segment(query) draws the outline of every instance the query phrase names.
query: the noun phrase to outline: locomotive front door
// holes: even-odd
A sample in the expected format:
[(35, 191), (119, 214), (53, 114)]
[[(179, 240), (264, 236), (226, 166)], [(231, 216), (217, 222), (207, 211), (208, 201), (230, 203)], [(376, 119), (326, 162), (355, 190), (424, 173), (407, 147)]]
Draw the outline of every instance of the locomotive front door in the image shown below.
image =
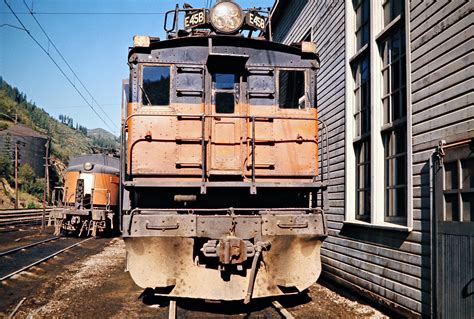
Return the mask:
[(214, 73), (212, 76), (212, 107), (211, 130), (211, 141), (210, 158), (209, 175), (242, 175), (241, 147), (241, 125), (242, 119), (238, 118), (241, 111), (241, 107), (239, 102), (240, 90), (240, 78), (238, 75), (229, 73)]

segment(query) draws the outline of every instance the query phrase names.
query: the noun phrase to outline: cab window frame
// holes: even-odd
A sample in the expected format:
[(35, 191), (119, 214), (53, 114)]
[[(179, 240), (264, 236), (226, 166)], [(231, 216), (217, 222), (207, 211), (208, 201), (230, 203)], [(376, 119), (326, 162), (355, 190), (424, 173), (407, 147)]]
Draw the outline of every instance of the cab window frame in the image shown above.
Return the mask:
[[(139, 92), (138, 99), (143, 107), (158, 107), (167, 108), (171, 107), (172, 101), (172, 87), (174, 79), (174, 69), (173, 65), (164, 63), (141, 63), (139, 69), (139, 74), (138, 85), (139, 83), (138, 92)], [(148, 105), (147, 100), (145, 96), (143, 91), (146, 90), (144, 86), (144, 67), (168, 67), (169, 73), (168, 104), (154, 104)], [(147, 92), (148, 96), (150, 94)]]
[[(310, 80), (309, 70), (305, 68), (288, 68), (285, 67), (281, 68), (275, 68), (276, 74), (275, 78), (276, 86), (278, 90), (278, 94), (276, 94), (277, 99), (276, 105), (279, 110), (303, 110), (311, 108), (311, 100), (310, 93), (308, 91)], [(297, 108), (291, 107), (281, 107), (280, 100), (280, 91), (281, 87), (280, 78), (281, 71), (298, 71), (303, 72), (304, 78), (303, 87), (304, 107), (295, 107)]]

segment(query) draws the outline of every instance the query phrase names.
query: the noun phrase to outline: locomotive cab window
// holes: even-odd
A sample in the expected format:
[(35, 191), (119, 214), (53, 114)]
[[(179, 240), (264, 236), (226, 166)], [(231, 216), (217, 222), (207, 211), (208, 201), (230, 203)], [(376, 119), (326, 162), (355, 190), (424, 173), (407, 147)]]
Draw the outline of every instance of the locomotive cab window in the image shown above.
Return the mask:
[(235, 98), (236, 86), (238, 78), (235, 74), (215, 73), (213, 75), (213, 79), (215, 94), (214, 100), (216, 113), (227, 114), (231, 114), (235, 112)]
[(305, 76), (304, 71), (294, 70), (279, 70), (279, 108), (296, 109), (300, 109), (305, 108)]
[(142, 73), (142, 84), (141, 88), (142, 100), (143, 105), (152, 106), (168, 106), (170, 103), (170, 66), (143, 66)]

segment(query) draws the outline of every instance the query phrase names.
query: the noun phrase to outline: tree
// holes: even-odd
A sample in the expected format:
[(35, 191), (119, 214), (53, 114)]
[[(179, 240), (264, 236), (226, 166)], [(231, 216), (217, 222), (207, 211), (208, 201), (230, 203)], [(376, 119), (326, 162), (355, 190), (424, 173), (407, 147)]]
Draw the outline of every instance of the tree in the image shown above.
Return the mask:
[(28, 193), (37, 197), (37, 198), (41, 198), (43, 193), (43, 188), (45, 183), (43, 178), (37, 178), (32, 167), (28, 163), (20, 166), (18, 174), (18, 180), (20, 187), (21, 191)]

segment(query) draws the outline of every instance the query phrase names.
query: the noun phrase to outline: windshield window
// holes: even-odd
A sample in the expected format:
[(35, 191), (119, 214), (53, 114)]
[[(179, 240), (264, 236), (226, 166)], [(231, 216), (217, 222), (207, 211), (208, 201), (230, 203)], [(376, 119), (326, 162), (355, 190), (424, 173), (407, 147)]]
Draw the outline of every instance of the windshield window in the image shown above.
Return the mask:
[(296, 109), (300, 108), (304, 108), (305, 104), (304, 87), (305, 84), (304, 71), (280, 70), (279, 73), (279, 104), (280, 108), (292, 108)]
[(141, 88), (142, 92), (142, 101), (143, 105), (153, 105), (164, 106), (170, 104), (170, 66), (143, 66), (143, 84)]

